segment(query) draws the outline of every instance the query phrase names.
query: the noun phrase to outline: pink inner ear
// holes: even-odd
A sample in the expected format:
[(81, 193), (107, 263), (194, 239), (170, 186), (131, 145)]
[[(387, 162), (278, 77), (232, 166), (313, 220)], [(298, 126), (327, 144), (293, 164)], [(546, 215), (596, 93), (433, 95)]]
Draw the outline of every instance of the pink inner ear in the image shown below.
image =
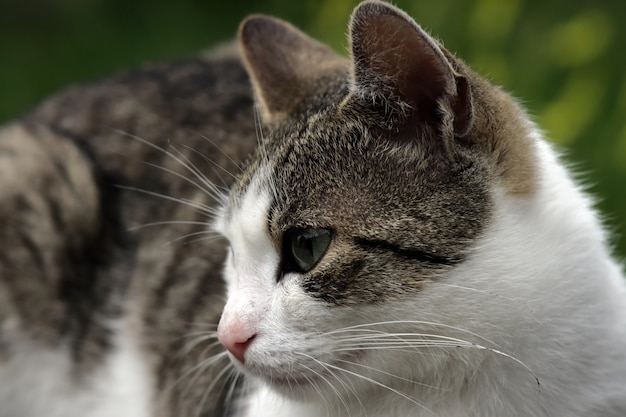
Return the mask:
[(415, 107), (423, 104), (436, 102), (438, 98), (454, 92), (454, 76), (449, 64), (434, 42), (415, 24), (405, 16), (397, 14), (393, 9), (386, 9), (354, 18), (352, 38), (353, 53), (355, 61), (355, 80), (357, 84), (377, 88), (381, 87), (395, 97), (387, 97), (387, 99), (399, 99)]
[(400, 16), (381, 14), (368, 19), (367, 37), (371, 37), (370, 41), (363, 44), (364, 48), (363, 53), (369, 60), (370, 69), (381, 77), (384, 82), (391, 83), (393, 88), (400, 98), (414, 104), (426, 101), (433, 102), (446, 93), (452, 74), (447, 63), (433, 47), (430, 40), (420, 31), (418, 27)]
[(351, 25), (351, 40), (353, 64), (353, 93), (365, 102), (383, 104), (380, 108), (384, 109), (385, 117), (394, 114), (399, 115), (404, 124), (400, 126), (394, 126), (394, 130), (412, 130), (424, 126), (462, 136), (470, 130), (472, 119), (472, 105), (471, 92), (466, 79), (456, 75), (441, 46), (415, 23), (408, 15), (388, 4), (380, 2), (366, 2), (358, 6), (353, 15)]

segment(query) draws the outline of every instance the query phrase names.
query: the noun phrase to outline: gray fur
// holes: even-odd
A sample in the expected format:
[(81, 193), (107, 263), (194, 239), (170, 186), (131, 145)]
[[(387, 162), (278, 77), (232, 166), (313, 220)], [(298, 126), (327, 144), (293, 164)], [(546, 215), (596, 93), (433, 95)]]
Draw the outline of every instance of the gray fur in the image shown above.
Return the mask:
[(27, 337), (50, 349), (71, 349), (78, 377), (103, 364), (113, 341), (110, 319), (124, 315), (134, 323), (147, 359), (154, 368), (157, 416), (184, 415), (220, 415), (220, 395), (206, 396), (205, 391), (220, 370), (218, 365), (194, 376), (195, 383), (189, 386), (189, 378), (176, 382), (203, 359), (222, 350), (208, 341), (186, 352), (187, 333), (216, 326), (223, 305), (221, 271), (225, 250), (223, 241), (215, 238), (188, 244), (175, 238), (207, 230), (207, 225), (170, 224), (131, 230), (138, 226), (160, 221), (194, 221), (210, 223), (210, 216), (183, 204), (121, 187), (125, 186), (212, 206), (216, 200), (182, 177), (200, 181), (165, 153), (146, 144), (154, 144), (174, 153), (174, 146), (213, 183), (227, 187), (238, 170), (237, 165), (256, 144), (250, 89), (243, 67), (230, 46), (207, 55), (176, 62), (154, 64), (119, 74), (103, 81), (74, 86), (64, 90), (0, 132), (0, 152), (2, 175), (0, 182), (0, 239), (11, 248), (0, 253), (0, 339), (5, 361), (10, 359), (13, 339)]

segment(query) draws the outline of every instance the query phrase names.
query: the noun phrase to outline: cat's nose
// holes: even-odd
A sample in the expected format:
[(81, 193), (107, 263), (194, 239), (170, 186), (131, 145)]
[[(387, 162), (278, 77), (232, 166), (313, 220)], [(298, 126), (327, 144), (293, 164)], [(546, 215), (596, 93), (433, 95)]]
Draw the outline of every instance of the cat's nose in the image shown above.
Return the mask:
[(252, 341), (257, 335), (254, 335), (245, 341), (241, 342), (235, 342), (231, 344), (225, 344), (226, 349), (240, 362), (243, 363), (245, 362), (245, 354), (248, 348)]
[(252, 342), (256, 337), (255, 333), (245, 331), (245, 329), (236, 326), (232, 327), (226, 326), (221, 323), (218, 327), (218, 338), (220, 342), (239, 362), (244, 363), (245, 361), (245, 354)]

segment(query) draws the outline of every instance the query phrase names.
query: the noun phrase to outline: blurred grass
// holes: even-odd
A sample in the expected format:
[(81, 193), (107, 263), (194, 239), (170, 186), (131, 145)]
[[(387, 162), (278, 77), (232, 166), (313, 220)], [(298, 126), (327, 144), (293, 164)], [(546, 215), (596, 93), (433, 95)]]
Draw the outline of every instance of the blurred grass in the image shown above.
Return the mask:
[[(539, 125), (584, 175), (592, 192), (598, 199), (600, 208), (615, 231), (616, 253), (626, 256), (626, 47), (626, 2), (619, 0), (592, 2), (585, 0), (396, 0), (397, 4), (476, 69), (520, 98)], [(239, 22), (249, 13), (261, 12), (282, 17), (343, 52), (347, 46), (345, 35), (350, 11), (359, 2), (352, 0), (241, 0), (229, 3), (200, 0), (162, 1), (130, 0), (0, 0), (0, 123), (15, 117), (47, 95), (69, 83), (98, 77), (145, 61), (189, 55), (218, 41), (234, 37)]]

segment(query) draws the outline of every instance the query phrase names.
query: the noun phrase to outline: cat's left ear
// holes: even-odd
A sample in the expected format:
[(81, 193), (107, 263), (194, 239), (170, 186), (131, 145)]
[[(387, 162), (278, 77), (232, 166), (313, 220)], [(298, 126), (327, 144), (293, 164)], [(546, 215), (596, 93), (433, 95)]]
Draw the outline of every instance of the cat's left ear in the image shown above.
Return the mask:
[[(353, 13), (350, 28), (350, 40), (353, 63), (352, 82), (352, 94), (364, 103), (370, 103), (396, 123), (408, 123), (412, 125), (434, 127), (445, 134), (461, 137), (468, 133), (472, 124), (472, 100), (470, 87), (466, 78), (455, 72), (438, 43), (432, 38), (406, 14), (392, 5), (378, 1), (366, 1), (358, 6)], [(399, 126), (388, 126), (400, 130)]]
[(239, 31), (239, 43), (242, 56), (252, 82), (257, 102), (260, 106), (262, 119), (266, 124), (284, 119), (298, 109), (314, 91), (320, 79), (326, 76), (331, 76), (339, 71), (345, 72), (348, 67), (347, 60), (337, 54), (327, 46), (311, 38), (288, 23), (270, 16), (256, 15), (247, 18), (241, 25)]

